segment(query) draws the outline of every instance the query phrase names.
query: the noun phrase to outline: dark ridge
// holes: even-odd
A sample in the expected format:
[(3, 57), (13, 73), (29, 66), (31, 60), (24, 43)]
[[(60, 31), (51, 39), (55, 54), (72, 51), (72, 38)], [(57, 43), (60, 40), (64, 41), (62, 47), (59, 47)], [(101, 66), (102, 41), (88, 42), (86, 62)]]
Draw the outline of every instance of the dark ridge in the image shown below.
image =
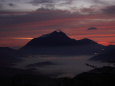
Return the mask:
[(0, 53), (3, 53), (13, 56), (17, 55), (17, 50), (12, 49), (8, 47), (0, 47)]
[(111, 61), (115, 61), (115, 45), (108, 45), (110, 46), (106, 46), (99, 52), (100, 53), (96, 55), (90, 59), (89, 60), (99, 61), (106, 62)]
[(96, 42), (90, 39), (86, 38), (82, 39), (78, 41), (80, 44), (98, 44)]
[(78, 41), (79, 40), (72, 39), (67, 36), (64, 32), (60, 31), (59, 32), (55, 31), (54, 32), (40, 36), (40, 37), (32, 39), (31, 41), (26, 44), (23, 48), (30, 47), (39, 47), (43, 46), (41, 47), (52, 46), (69, 46), (76, 45), (91, 44), (97, 44), (97, 43), (91, 40), (86, 38)]
[(103, 46), (87, 38), (81, 40), (77, 40), (69, 38), (64, 32), (60, 31), (54, 31), (54, 32), (47, 34), (41, 36), (33, 39), (25, 45), (25, 46), (18, 50), (20, 52), (24, 51), (23, 52), (23, 53), (32, 54), (30, 53), (35, 54), (39, 54), (43, 55), (41, 54), (54, 55), (77, 55), (92, 54), (102, 48)]
[(74, 82), (74, 86), (78, 86), (76, 85), (81, 86), (114, 86), (115, 84), (114, 85), (115, 75), (115, 68), (113, 67), (105, 66), (101, 68), (97, 68), (92, 70), (91, 71), (82, 73), (77, 75), (73, 78)]
[(37, 46), (41, 47), (42, 45), (42, 47), (51, 46), (63, 46), (74, 45), (78, 42), (77, 41), (68, 37), (64, 32), (60, 31), (60, 32), (55, 31), (53, 32), (52, 33), (43, 35), (37, 38), (32, 39), (29, 43), (28, 43), (23, 47), (39, 47)]
[(2, 52), (9, 51), (17, 51), (8, 47), (0, 47), (0, 52), (4, 51)]

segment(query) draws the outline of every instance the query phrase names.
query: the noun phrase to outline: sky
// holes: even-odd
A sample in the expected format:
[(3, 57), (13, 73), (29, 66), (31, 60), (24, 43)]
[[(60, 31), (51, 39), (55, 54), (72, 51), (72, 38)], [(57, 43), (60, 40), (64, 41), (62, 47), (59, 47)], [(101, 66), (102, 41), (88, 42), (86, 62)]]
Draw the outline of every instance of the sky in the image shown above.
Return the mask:
[(70, 37), (74, 39), (79, 40), (84, 38), (88, 38), (94, 40), (94, 41), (100, 43), (98, 44), (108, 45), (110, 44), (115, 45), (115, 0), (0, 0), (0, 47), (8, 47), (19, 46), (23, 46), (32, 39), (40, 36), (44, 34), (50, 33), (53, 31), (60, 29), (64, 32)]

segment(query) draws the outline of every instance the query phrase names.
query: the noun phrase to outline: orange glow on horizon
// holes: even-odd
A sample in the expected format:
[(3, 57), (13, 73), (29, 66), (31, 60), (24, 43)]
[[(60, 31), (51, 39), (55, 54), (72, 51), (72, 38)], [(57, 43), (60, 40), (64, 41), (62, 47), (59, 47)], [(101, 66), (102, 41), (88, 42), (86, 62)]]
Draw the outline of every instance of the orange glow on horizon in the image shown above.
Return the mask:
[(32, 39), (34, 38), (30, 38), (22, 37), (13, 37), (10, 39), (22, 39), (27, 40), (25, 39), (29, 40), (27, 39)]
[[(5, 25), (5, 24), (0, 25), (0, 28), (4, 28), (4, 30), (0, 33), (1, 37), (0, 36), (1, 40), (0, 46), (3, 45), (11, 46), (11, 44), (16, 46), (16, 42), (17, 44), (17, 46), (22, 46), (26, 44), (28, 40), (28, 42), (35, 37), (38, 37), (43, 34), (47, 34), (57, 29), (62, 29), (63, 33), (64, 32), (71, 38), (78, 40), (85, 38), (88, 38), (97, 42), (100, 44), (105, 45), (109, 45), (110, 43), (110, 42), (115, 41), (112, 39), (115, 39), (115, 18), (114, 16), (100, 15), (96, 14), (98, 15), (79, 15), (67, 16), (69, 15), (61, 16), (60, 18), (60, 16), (53, 19), (45, 19), (41, 21), (33, 21), (17, 23), (10, 23)], [(38, 11), (34, 12), (19, 12), (20, 13), (18, 14), (29, 13), (39, 13)], [(91, 27), (95, 27), (98, 29), (96, 30), (86, 30)], [(37, 15), (33, 17), (35, 18), (39, 18), (39, 15)], [(41, 11), (40, 13), (45, 12), (47, 13), (49, 11)], [(54, 13), (58, 12), (63, 13), (62, 11), (55, 11)], [(21, 41), (23, 43), (19, 44), (21, 43), (17, 43)], [(17, 14), (17, 12), (13, 14)], [(50, 12), (53, 13), (53, 11)], [(12, 29), (12, 31), (9, 30)], [(111, 43), (113, 44), (115, 44), (115, 43)], [(7, 39), (6, 37), (7, 34)]]
[(106, 42), (99, 42), (97, 43), (105, 46), (107, 46), (111, 44), (107, 42)]

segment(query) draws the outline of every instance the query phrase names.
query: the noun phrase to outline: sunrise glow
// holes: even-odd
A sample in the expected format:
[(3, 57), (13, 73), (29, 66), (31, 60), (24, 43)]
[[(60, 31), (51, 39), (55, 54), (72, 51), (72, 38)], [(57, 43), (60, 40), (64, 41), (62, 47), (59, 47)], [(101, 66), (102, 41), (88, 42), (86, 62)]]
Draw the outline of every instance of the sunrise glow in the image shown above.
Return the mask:
[[(71, 38), (78, 40), (80, 39), (87, 38), (91, 39), (103, 45), (114, 45), (115, 43), (115, 5), (114, 7), (115, 1), (111, 0), (97, 0), (99, 1), (91, 0), (65, 0), (52, 0), (48, 1), (44, 0), (44, 1), (31, 0), (27, 0), (13, 1), (15, 0), (10, 1), (10, 2), (6, 0), (5, 2), (1, 0), (2, 7), (0, 10), (0, 37), (1, 43), (0, 41), (0, 46), (9, 46), (13, 45), (18, 46), (23, 46), (32, 39), (41, 36), (41, 35), (49, 33), (58, 29), (60, 29), (64, 32)], [(96, 28), (95, 30), (90, 27), (92, 27)]]

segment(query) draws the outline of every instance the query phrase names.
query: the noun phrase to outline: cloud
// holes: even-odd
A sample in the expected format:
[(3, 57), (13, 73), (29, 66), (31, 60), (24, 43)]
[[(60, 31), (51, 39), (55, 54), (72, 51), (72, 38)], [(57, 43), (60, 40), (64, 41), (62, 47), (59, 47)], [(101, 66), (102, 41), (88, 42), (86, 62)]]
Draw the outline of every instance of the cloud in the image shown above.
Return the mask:
[(92, 0), (92, 2), (96, 3), (94, 4), (103, 5), (114, 5), (115, 3), (115, 1), (113, 0)]
[[(53, 25), (54, 23), (54, 27), (56, 23), (57, 24), (59, 25), (56, 26), (59, 27), (66, 22), (70, 20), (74, 20), (73, 19), (75, 20), (75, 17), (79, 17), (80, 15), (74, 13), (72, 14), (66, 11), (58, 10), (41, 9), (39, 9), (35, 12), (29, 12), (29, 13), (27, 12), (29, 14), (23, 15), (18, 16), (20, 14), (22, 14), (27, 13), (25, 12), (17, 12), (13, 13), (9, 12), (5, 13), (4, 11), (4, 15), (6, 14), (8, 15), (15, 14), (15, 16), (8, 16), (4, 17), (2, 16), (0, 17), (1, 21), (0, 20), (1, 26), (0, 24), (1, 28), (1, 29), (5, 30), (5, 27), (14, 27), (16, 24), (17, 28), (19, 27), (21, 28), (24, 24), (24, 26), (28, 26), (28, 28), (32, 26), (32, 25), (36, 25), (32, 27), (40, 27), (41, 29), (41, 25), (43, 27), (47, 26), (46, 29), (48, 26), (49, 25)], [(61, 25), (58, 24), (58, 23), (60, 23), (61, 21)], [(18, 29), (14, 29), (12, 30), (16, 30)], [(33, 23), (33, 24), (30, 23), (34, 22)], [(18, 15), (16, 15), (17, 13)], [(9, 28), (8, 30), (10, 30)]]
[(94, 3), (99, 4), (107, 4), (108, 1), (104, 0), (106, 1), (100, 0), (93, 0)]
[(115, 41), (113, 41), (111, 42), (108, 43), (115, 44)]
[(3, 7), (1, 3), (0, 4), (0, 8), (2, 8)]
[(16, 5), (12, 3), (7, 4), (12, 7), (14, 7)]
[(88, 14), (86, 15), (91, 14), (100, 13), (93, 7), (89, 7), (91, 8), (81, 8), (80, 10), (81, 12), (80, 13), (84, 14)]
[(115, 5), (111, 5), (113, 6), (109, 6), (101, 10), (105, 13), (108, 14), (115, 14)]
[(79, 13), (84, 15), (89, 14), (99, 13), (101, 7), (105, 6), (105, 4), (106, 6), (108, 1), (99, 0), (95, 1), (97, 0), (86, 0), (88, 1), (82, 0), (34, 0), (28, 3), (30, 3), (31, 4), (37, 7), (38, 7), (38, 9), (44, 8), (45, 9), (53, 9), (58, 10), (56, 9), (62, 10), (66, 10), (72, 13), (76, 12), (80, 12)]
[(5, 0), (0, 0), (0, 2), (5, 2)]
[[(104, 6), (106, 7), (111, 4), (111, 5), (114, 4), (115, 4), (114, 1), (110, 0), (109, 1), (107, 0), (86, 0), (88, 1), (84, 0), (9, 0), (11, 1), (7, 0), (0, 0), (0, 2), (2, 2), (0, 7), (0, 11), (14, 11), (12, 12), (17, 11), (15, 12), (19, 11), (18, 12), (24, 11), (22, 12), (26, 11), (24, 12), (31, 11), (36, 11), (38, 9), (45, 8), (43, 9), (58, 10), (63, 10), (63, 11), (65, 10), (69, 12), (73, 13), (77, 12), (84, 15), (92, 14), (96, 14), (99, 13), (97, 14), (101, 13), (99, 12), (101, 8), (105, 7)], [(2, 9), (1, 7), (2, 5)]]
[(29, 3), (31, 3), (35, 5), (42, 3), (53, 3), (55, 1), (51, 0), (34, 0)]
[[(37, 37), (47, 32), (49, 33), (50, 32), (57, 29), (61, 29), (68, 33), (66, 34), (70, 34), (74, 37), (73, 38), (77, 39), (78, 38), (89, 37), (101, 39), (102, 36), (98, 38), (99, 37), (95, 36), (93, 37), (94, 33), (98, 34), (100, 33), (102, 34), (106, 32), (107, 33), (109, 33), (111, 31), (112, 34), (114, 30), (114, 17), (112, 17), (108, 15), (104, 16), (104, 15), (93, 14), (95, 15), (82, 15), (76, 12), (72, 13), (69, 12), (64, 10), (58, 9), (51, 9), (39, 8), (38, 10), (31, 12), (27, 12), (27, 13), (26, 15), (22, 15), (18, 16), (19, 15), (12, 16), (0, 17), (0, 35), (1, 39), (2, 37), (24, 37), (31, 38)], [(90, 34), (93, 34), (92, 36), (87, 36), (87, 34), (89, 35), (89, 31), (87, 31), (85, 32), (86, 28), (87, 28), (94, 26), (100, 28), (104, 28), (93, 32), (95, 32)], [(87, 8), (88, 9), (84, 8), (85, 9), (81, 9), (85, 12), (91, 12), (95, 9), (91, 8), (93, 9)], [(14, 12), (15, 14), (26, 13), (26, 12), (18, 12)], [(25, 43), (25, 45), (27, 41), (22, 40), (22, 41), (23, 45)], [(98, 28), (91, 28), (88, 30), (95, 30)], [(10, 42), (2, 42), (3, 44), (4, 45)], [(105, 39), (108, 37), (110, 38), (109, 36), (105, 37), (106, 36), (102, 37)], [(12, 41), (15, 43), (13, 40), (15, 40), (16, 39), (12, 39), (11, 42), (12, 45)], [(11, 12), (10, 12), (6, 14), (11, 14)], [(3, 38), (3, 40), (6, 40), (6, 38)], [(77, 35), (75, 38), (74, 36), (77, 34)], [(114, 39), (115, 38), (111, 37), (112, 38)], [(10, 40), (9, 38), (7, 39)], [(18, 44), (21, 45), (22, 45), (22, 44)], [(20, 41), (18, 42), (20, 43)], [(100, 31), (102, 32), (99, 32)], [(85, 37), (84, 35), (85, 34)]]
[(22, 15), (26, 14), (30, 12), (36, 11), (37, 8), (38, 10), (38, 7), (32, 5), (27, 3), (23, 3), (11, 2), (1, 2), (0, 5), (0, 16), (7, 16), (18, 15)]
[(97, 30), (97, 28), (95, 27), (91, 27), (86, 30)]

